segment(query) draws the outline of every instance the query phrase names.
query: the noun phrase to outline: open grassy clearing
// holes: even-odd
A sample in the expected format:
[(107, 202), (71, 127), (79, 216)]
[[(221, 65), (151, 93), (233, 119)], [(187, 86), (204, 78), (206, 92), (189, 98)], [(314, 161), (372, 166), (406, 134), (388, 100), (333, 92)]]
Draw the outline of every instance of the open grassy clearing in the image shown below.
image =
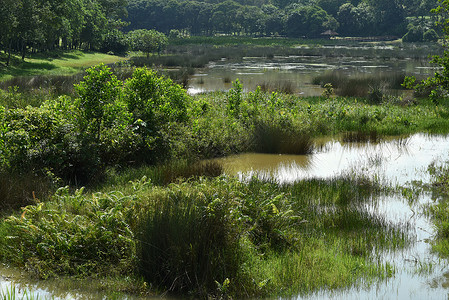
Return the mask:
[(117, 56), (94, 52), (70, 51), (57, 51), (57, 52), (34, 54), (22, 61), (19, 57), (14, 55), (11, 59), (11, 64), (8, 68), (0, 64), (0, 80), (6, 80), (18, 76), (51, 75), (71, 75), (79, 72), (88, 67), (102, 63), (107, 64), (111, 64), (120, 61), (126, 60), (126, 58)]

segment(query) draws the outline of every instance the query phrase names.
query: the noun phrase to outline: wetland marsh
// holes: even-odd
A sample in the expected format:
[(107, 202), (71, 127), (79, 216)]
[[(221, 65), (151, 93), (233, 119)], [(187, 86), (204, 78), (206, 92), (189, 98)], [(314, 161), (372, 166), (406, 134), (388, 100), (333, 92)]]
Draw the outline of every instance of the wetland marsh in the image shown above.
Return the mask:
[[(270, 72), (294, 76), (285, 80), (296, 82), (331, 71), (339, 76), (373, 76), (385, 81), (385, 74), (400, 73), (426, 76), (433, 69), (421, 59), (361, 59), (354, 62), (354, 57), (275, 56), (267, 58), (244, 57), (238, 64), (223, 58), (200, 70), (191, 81), (210, 78), (214, 69), (241, 72), (217, 75), (217, 80), (230, 85), (227, 91), (190, 93), (150, 69), (139, 68), (126, 78), (119, 78), (106, 66), (93, 67), (75, 88), (77, 95), (47, 96), (32, 107), (26, 105), (27, 93), (11, 90), (3, 92), (0, 117), (8, 126), (0, 128), (3, 163), (0, 190), (5, 200), (3, 205), (14, 211), (0, 223), (0, 252), (3, 262), (26, 271), (26, 275), (5, 270), (4, 282), (35, 290), (46, 290), (43, 295), (70, 299), (75, 291), (76, 298), (100, 299), (104, 296), (129, 299), (153, 297), (157, 295), (207, 297), (267, 297), (309, 299), (347, 298), (362, 299), (422, 299), (423, 295), (438, 299), (448, 294), (445, 285), (445, 261), (430, 250), (436, 233), (423, 207), (433, 203), (427, 187), (433, 179), (426, 170), (430, 164), (449, 160), (449, 127), (447, 98), (436, 103), (424, 98), (404, 101), (410, 96), (388, 90), (376, 103), (365, 97), (323, 96), (318, 84), (315, 97), (298, 92), (284, 94), (255, 88), (259, 77)], [(54, 286), (73, 277), (82, 279), (60, 289)], [(254, 87), (242, 76), (243, 85), (232, 77), (244, 74), (255, 81)], [(90, 281), (94, 291), (83, 293), (83, 278)], [(39, 280), (34, 283), (27, 278), (30, 274)], [(12, 193), (9, 186), (21, 187)], [(266, 81), (280, 81), (281, 76)]]

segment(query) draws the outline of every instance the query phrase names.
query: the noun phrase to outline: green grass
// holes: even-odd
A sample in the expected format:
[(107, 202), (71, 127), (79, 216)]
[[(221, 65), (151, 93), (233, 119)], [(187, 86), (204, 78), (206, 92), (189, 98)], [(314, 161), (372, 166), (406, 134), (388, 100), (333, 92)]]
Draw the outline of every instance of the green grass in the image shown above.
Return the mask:
[(432, 177), (433, 181), (431, 186), (432, 194), (434, 201), (425, 207), (425, 212), (429, 215), (436, 230), (436, 237), (432, 241), (432, 248), (441, 256), (445, 258), (449, 258), (449, 167), (447, 162), (439, 165), (435, 164), (430, 165), (428, 169), (429, 172)]
[[(383, 188), (364, 178), (344, 177), (327, 180), (306, 180), (293, 184), (283, 185), (254, 179), (246, 183), (230, 178), (220, 178), (174, 183), (164, 187), (153, 185), (149, 178), (115, 186), (115, 191), (91, 194), (80, 191), (71, 194), (67, 189), (61, 189), (49, 201), (26, 207), (19, 214), (8, 217), (0, 225), (0, 256), (2, 260), (25, 268), (34, 275), (43, 278), (66, 275), (102, 277), (127, 275), (138, 280), (141, 275), (152, 290), (194, 295), (202, 298), (210, 296), (254, 297), (305, 294), (325, 288), (341, 288), (374, 282), (391, 276), (394, 270), (390, 265), (378, 261), (375, 251), (402, 249), (409, 244), (407, 224), (391, 224), (382, 218), (366, 211), (365, 203), (373, 201), (383, 192)], [(141, 286), (132, 281), (129, 286)]]
[(26, 289), (22, 291), (21, 292), (20, 294), (15, 285), (11, 283), (10, 287), (3, 290), (0, 290), (0, 299), (7, 300), (36, 300), (41, 299), (38, 295), (34, 295), (30, 290)]
[[(18, 76), (51, 75), (72, 75), (78, 73), (88, 67), (102, 63), (110, 64), (125, 60), (127, 58), (100, 53), (76, 51), (58, 51), (42, 54), (32, 54), (23, 61), (17, 56), (12, 56), (10, 66), (6, 68), (4, 65), (0, 65), (0, 80), (6, 80)], [(0, 54), (0, 59), (3, 59), (4, 54)]]

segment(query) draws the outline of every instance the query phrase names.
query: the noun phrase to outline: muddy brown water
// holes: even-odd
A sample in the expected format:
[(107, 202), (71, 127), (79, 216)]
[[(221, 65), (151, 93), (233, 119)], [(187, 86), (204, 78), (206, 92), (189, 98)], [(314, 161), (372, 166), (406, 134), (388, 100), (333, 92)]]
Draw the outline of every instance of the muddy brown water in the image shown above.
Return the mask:
[[(262, 178), (270, 178), (281, 183), (292, 182), (306, 178), (328, 178), (349, 172), (362, 173), (390, 184), (406, 187), (415, 181), (429, 182), (430, 178), (427, 169), (430, 164), (436, 162), (444, 162), (449, 160), (449, 138), (445, 136), (431, 136), (423, 134), (417, 134), (409, 137), (403, 137), (374, 144), (367, 143), (345, 144), (335, 140), (328, 141), (317, 153), (302, 156), (251, 154), (243, 154), (219, 159), (224, 165), (226, 174), (237, 176), (243, 180), (255, 176)], [(412, 203), (400, 196), (386, 196), (368, 208), (386, 217), (390, 222), (402, 224), (407, 221), (411, 226), (416, 240), (411, 247), (404, 250), (383, 254), (383, 259), (394, 265), (396, 271), (393, 277), (364, 288), (357, 287), (339, 291), (324, 290), (298, 299), (437, 299), (449, 299), (449, 265), (447, 260), (442, 260), (432, 252), (428, 241), (434, 237), (434, 230), (428, 219), (422, 212), (422, 206), (432, 201), (430, 193), (423, 193)]]
[[(306, 178), (328, 178), (351, 172), (367, 175), (393, 185), (410, 186), (413, 181), (429, 182), (430, 178), (426, 169), (431, 163), (449, 161), (449, 136), (416, 134), (411, 136), (392, 139), (376, 143), (345, 144), (337, 140), (320, 141), (321, 145), (315, 153), (308, 155), (272, 155), (247, 153), (219, 159), (223, 164), (226, 173), (231, 176), (237, 176), (242, 180), (255, 176), (272, 179), (282, 183), (292, 182)], [(404, 250), (382, 253), (382, 259), (392, 264), (395, 268), (395, 276), (363, 288), (359, 287), (336, 291), (323, 290), (307, 296), (298, 296), (296, 299), (449, 299), (449, 269), (447, 260), (441, 260), (436, 254), (432, 253), (428, 241), (434, 237), (434, 230), (427, 217), (422, 214), (422, 205), (432, 201), (430, 194), (423, 193), (412, 203), (402, 196), (385, 196), (368, 208), (379, 214), (384, 215), (390, 222), (402, 224), (407, 221), (412, 227), (412, 233), (416, 240), (411, 247)], [(30, 289), (41, 299), (46, 299), (52, 296), (56, 299), (103, 299), (103, 295), (90, 292), (86, 286), (85, 292), (82, 286), (72, 290), (58, 287), (58, 282), (32, 282), (16, 271), (3, 267), (0, 271), (0, 288), (4, 290), (14, 283), (19, 287)]]

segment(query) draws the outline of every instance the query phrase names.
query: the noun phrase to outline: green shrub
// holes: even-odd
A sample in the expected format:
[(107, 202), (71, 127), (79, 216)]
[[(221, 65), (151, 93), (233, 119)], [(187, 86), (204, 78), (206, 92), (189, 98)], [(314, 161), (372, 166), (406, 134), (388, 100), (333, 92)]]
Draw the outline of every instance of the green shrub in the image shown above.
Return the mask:
[(228, 114), (232, 115), (233, 117), (238, 118), (240, 113), (240, 107), (242, 100), (243, 85), (240, 83), (239, 79), (236, 79), (233, 83), (233, 88), (229, 90), (227, 98), (227, 106)]
[(72, 275), (85, 276), (102, 274), (107, 275), (118, 274), (122, 272), (129, 273), (132, 269), (135, 262), (135, 244), (134, 235), (130, 228), (135, 214), (131, 212), (136, 199), (119, 193), (97, 194), (90, 196), (84, 195), (82, 189), (71, 195), (68, 188), (61, 188), (55, 195), (52, 202), (42, 203), (25, 207), (21, 215), (8, 217), (0, 226), (0, 251), (3, 260), (24, 266), (31, 273), (41, 278), (45, 278), (60, 275)]

